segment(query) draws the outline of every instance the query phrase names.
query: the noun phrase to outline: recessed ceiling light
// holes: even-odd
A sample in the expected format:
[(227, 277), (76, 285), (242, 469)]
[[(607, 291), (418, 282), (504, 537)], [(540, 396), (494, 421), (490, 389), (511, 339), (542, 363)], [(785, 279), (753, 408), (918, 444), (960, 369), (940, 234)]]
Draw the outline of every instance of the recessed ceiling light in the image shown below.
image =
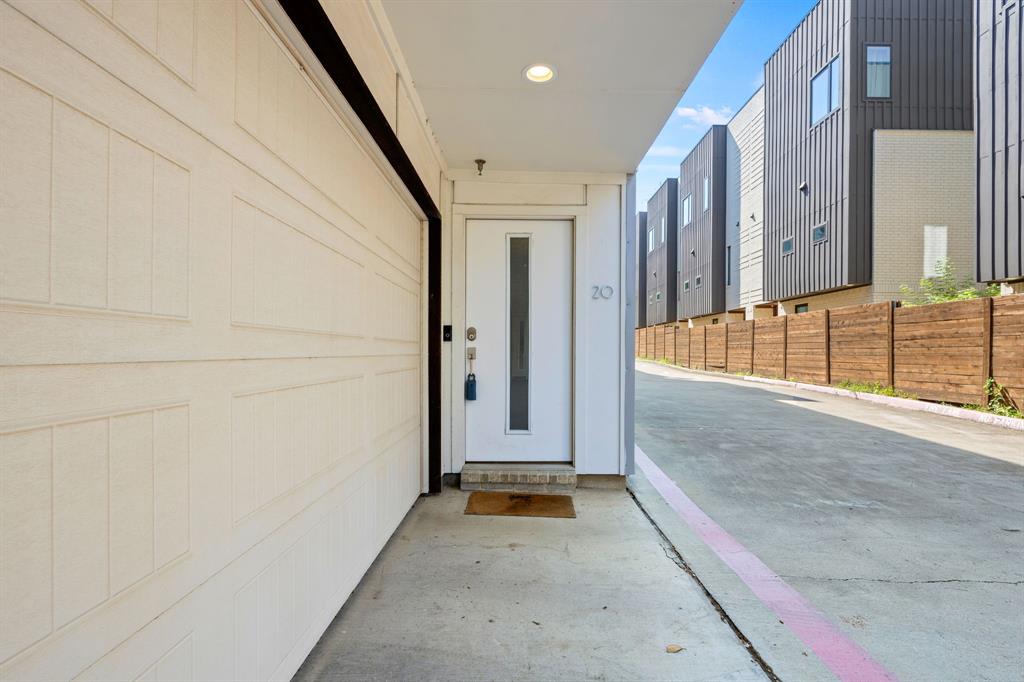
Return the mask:
[(540, 83), (544, 83), (554, 79), (555, 73), (553, 67), (545, 64), (534, 64), (527, 67), (523, 72), (526, 79), (532, 82)]

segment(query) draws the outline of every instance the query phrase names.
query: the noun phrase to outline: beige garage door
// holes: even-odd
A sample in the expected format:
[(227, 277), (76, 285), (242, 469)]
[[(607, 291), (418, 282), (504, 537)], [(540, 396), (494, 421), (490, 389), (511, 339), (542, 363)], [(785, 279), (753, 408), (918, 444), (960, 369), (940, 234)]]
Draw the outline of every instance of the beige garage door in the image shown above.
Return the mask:
[(265, 679), (290, 676), (412, 503), (420, 489), (421, 224), (328, 106), (259, 14), (243, 2), (72, 0), (65, 2), (0, 2), (0, 568), (0, 679)]

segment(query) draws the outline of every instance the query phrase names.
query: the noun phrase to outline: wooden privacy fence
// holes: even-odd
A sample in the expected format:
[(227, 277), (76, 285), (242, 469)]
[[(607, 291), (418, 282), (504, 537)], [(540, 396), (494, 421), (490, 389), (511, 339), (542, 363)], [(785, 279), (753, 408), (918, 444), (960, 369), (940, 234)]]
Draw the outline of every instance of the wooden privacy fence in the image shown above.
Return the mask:
[(1008, 399), (1019, 408), (1024, 407), (1024, 294), (903, 308), (891, 302), (846, 307), (787, 316), (690, 328), (678, 322), (636, 330), (636, 355), (694, 369), (758, 375), (823, 384), (862, 382), (890, 386), (927, 400), (977, 405), (986, 401), (985, 384), (989, 376), (1005, 388)]

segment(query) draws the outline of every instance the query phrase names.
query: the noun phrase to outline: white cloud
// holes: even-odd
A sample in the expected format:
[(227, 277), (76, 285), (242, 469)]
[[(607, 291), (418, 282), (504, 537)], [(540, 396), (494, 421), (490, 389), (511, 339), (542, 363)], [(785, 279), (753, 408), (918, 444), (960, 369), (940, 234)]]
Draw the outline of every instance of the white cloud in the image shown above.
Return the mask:
[(724, 124), (729, 121), (733, 113), (731, 108), (726, 106), (716, 109), (706, 106), (698, 107), (680, 107), (676, 109), (676, 114), (691, 124), (698, 126), (706, 126), (718, 124)]
[(681, 157), (685, 155), (687, 151), (681, 147), (669, 145), (654, 145), (647, 151), (647, 157)]

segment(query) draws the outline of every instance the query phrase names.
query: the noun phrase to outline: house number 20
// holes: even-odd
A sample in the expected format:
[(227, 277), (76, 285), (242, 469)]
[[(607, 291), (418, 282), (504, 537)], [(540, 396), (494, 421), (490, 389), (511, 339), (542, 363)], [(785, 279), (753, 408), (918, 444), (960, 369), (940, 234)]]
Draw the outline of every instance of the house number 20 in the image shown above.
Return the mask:
[(600, 286), (596, 285), (592, 285), (592, 299), (596, 300), (601, 299), (611, 299), (614, 293), (614, 288), (609, 285)]

